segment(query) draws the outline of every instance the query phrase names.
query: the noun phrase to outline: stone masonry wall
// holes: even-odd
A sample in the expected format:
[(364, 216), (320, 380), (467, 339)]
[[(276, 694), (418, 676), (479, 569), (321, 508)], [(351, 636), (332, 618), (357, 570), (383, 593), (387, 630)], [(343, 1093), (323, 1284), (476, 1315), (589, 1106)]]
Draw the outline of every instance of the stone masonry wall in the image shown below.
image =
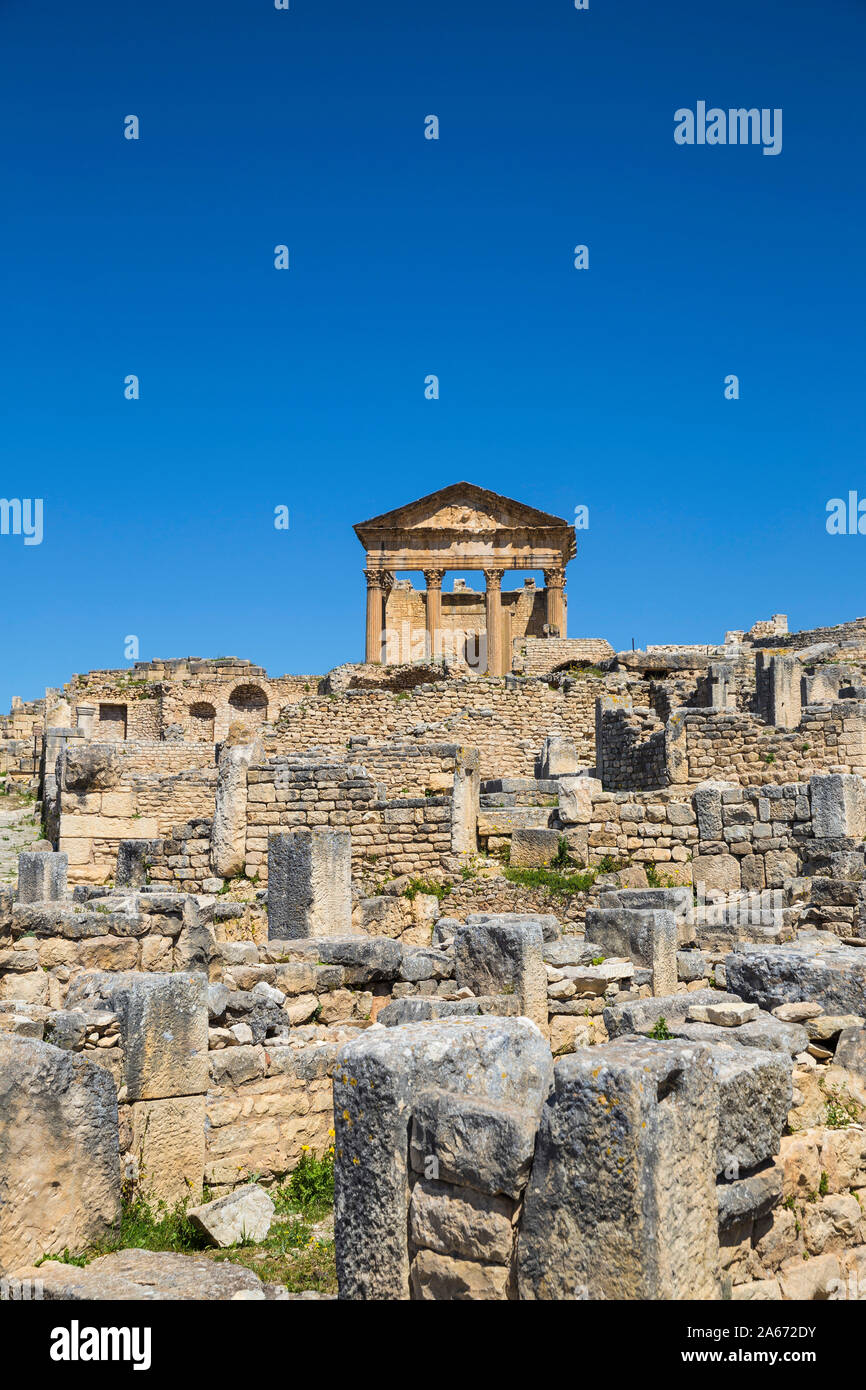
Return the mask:
[(594, 761), (594, 705), (597, 683), (590, 679), (571, 682), (567, 690), (551, 690), (544, 682), (516, 682), (517, 688), (507, 688), (504, 679), (439, 682), (402, 693), (363, 690), (312, 698), (283, 711), (271, 737), (266, 735), (266, 750), (273, 754), (322, 748), (344, 757), (350, 739), (361, 734), (381, 742), (418, 731), (427, 742), (438, 739), (480, 749), (482, 776), (532, 776), (543, 738), (556, 733), (573, 739), (588, 764)]

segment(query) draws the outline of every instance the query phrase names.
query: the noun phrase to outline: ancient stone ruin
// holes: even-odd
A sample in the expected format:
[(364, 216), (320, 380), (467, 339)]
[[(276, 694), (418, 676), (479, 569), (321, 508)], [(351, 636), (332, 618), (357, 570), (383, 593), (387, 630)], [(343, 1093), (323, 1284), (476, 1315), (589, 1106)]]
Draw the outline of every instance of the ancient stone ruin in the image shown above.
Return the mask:
[[(794, 634), (781, 614), (701, 647), (669, 645), (618, 653), (602, 638), (566, 636), (565, 570), (574, 555), (574, 533), (562, 520), (463, 483), (359, 525), (367, 582), (366, 659), (320, 675), (278, 676), (236, 658), (155, 661), (80, 675), (0, 718), (0, 1282), (8, 1297), (95, 1298), (427, 1300), (827, 1300), (866, 1297), (866, 620)], [(256, 1255), (289, 1220), (305, 1173), (326, 1185), (333, 1173), (333, 1215), (319, 1213), (299, 1258), (277, 1279), (257, 1272)], [(188, 1232), (182, 1250), (123, 1242), (129, 1212), (161, 1209)], [(447, 568), (485, 571), (485, 593), (441, 587)], [(510, 569), (544, 571), (546, 587), (502, 588)], [(396, 577), (408, 565), (426, 573), (426, 592)]]

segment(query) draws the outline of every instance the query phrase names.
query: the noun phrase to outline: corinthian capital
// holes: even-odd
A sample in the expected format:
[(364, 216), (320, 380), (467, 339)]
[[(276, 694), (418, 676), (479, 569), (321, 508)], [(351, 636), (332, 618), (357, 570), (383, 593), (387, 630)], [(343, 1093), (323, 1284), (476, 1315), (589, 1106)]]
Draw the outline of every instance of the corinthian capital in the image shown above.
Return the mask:
[(439, 568), (433, 569), (425, 569), (423, 572), (427, 589), (437, 589), (441, 587), (446, 570)]
[(549, 588), (564, 588), (565, 582), (565, 570), (561, 566), (543, 570), (545, 585)]
[(487, 589), (490, 591), (496, 590), (497, 591), (501, 589), (502, 577), (502, 570), (484, 570)]

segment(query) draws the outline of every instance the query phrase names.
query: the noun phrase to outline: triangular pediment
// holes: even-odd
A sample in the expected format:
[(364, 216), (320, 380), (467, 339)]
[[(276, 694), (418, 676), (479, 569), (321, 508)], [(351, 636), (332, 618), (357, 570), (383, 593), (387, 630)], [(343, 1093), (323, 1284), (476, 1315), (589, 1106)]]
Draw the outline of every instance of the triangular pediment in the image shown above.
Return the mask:
[(570, 522), (467, 482), (454, 484), (355, 526), (355, 530), (361, 540), (372, 533), (387, 531), (464, 531), (468, 534), (526, 529), (544, 529), (569, 527)]

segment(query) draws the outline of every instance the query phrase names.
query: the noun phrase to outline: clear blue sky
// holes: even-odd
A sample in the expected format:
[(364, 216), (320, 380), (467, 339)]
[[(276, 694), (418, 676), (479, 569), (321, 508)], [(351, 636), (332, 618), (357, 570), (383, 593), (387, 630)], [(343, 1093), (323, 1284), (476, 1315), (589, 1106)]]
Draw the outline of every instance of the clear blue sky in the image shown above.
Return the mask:
[[(143, 4), (0, 0), (0, 113), (3, 159), (0, 497), (45, 499), (43, 544), (0, 535), (0, 709), (91, 667), (124, 665), (123, 638), (138, 635), (141, 656), (246, 655), (275, 673), (317, 671), (363, 655), (364, 585), (353, 523), (463, 477), (566, 517), (586, 503), (591, 519), (569, 571), (569, 632), (615, 643), (713, 640), (779, 610), (801, 628), (862, 614), (866, 538), (827, 535), (826, 500), (866, 486), (864, 415), (866, 284), (862, 77), (866, 38), (865, 0), (731, 0), (722, 6), (595, 0), (582, 13), (568, 0), (293, 0), (287, 13), (268, 0), (150, 0)], [(783, 152), (674, 144), (674, 111), (697, 104), (783, 108)], [(273, 269), (276, 244), (290, 246), (291, 270)], [(575, 244), (590, 246), (590, 270), (573, 269)], [(740, 400), (723, 399), (726, 374), (740, 376)], [(123, 380), (138, 374), (142, 399), (125, 401)], [(424, 400), (426, 374), (440, 376), (441, 399)], [(426, 115), (440, 117), (440, 141), (423, 139)], [(141, 139), (122, 138), (126, 115), (140, 117)], [(276, 505), (290, 507), (289, 532), (273, 529)]]

